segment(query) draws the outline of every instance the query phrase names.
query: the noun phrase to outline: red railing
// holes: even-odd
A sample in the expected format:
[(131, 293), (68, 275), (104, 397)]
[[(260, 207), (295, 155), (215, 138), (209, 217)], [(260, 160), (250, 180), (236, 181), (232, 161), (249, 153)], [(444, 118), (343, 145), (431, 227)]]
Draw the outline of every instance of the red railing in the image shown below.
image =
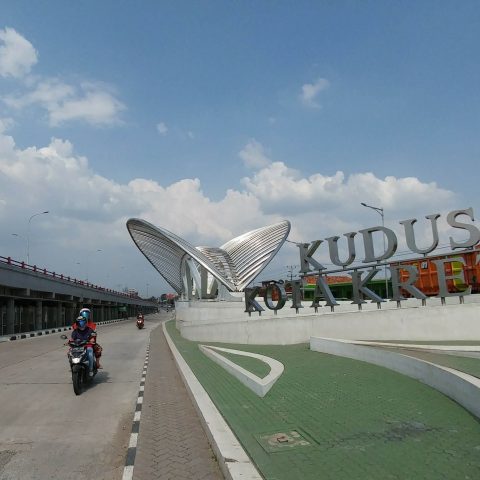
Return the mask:
[(44, 275), (57, 279), (69, 282), (74, 284), (104, 292), (131, 298), (139, 298), (135, 295), (117, 291), (96, 285), (92, 284), (88, 282), (60, 274), (50, 271), (45, 268), (39, 268), (35, 265), (30, 265), (24, 262), (15, 260), (10, 257), (6, 257), (0, 256), (0, 262), (25, 270)]

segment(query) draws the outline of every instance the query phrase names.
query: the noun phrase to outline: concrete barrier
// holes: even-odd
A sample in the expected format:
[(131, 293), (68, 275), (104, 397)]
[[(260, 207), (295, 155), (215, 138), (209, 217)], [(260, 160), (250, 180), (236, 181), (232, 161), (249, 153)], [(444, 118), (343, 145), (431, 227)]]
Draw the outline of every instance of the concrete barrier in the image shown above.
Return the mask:
[(448, 298), (447, 304), (442, 306), (439, 299), (428, 299), (426, 307), (416, 300), (402, 301), (402, 308), (396, 308), (396, 302), (387, 302), (378, 310), (376, 304), (366, 303), (360, 311), (349, 302), (344, 302), (332, 312), (326, 307), (318, 308), (318, 313), (312, 313), (312, 309), (306, 306), (299, 315), (287, 305), (275, 315), (268, 309), (260, 315), (256, 314), (249, 315), (244, 312), (244, 305), (236, 302), (178, 302), (176, 310), (176, 324), (183, 337), (191, 340), (203, 342), (218, 342), (244, 344), (273, 344), (282, 345), (309, 342), (310, 337), (342, 338), (360, 340), (402, 340), (415, 341), (452, 340), (480, 339), (480, 295), (465, 296), (465, 304), (459, 304), (457, 299)]
[[(259, 354), (219, 347), (206, 345), (199, 345), (201, 351), (219, 365), (230, 373), (248, 388), (260, 397), (264, 397), (284, 371), (284, 365), (280, 362), (272, 358)], [(241, 356), (245, 356), (257, 359), (269, 365), (270, 371), (265, 377), (261, 378), (233, 362), (227, 358), (215, 352), (215, 350)]]

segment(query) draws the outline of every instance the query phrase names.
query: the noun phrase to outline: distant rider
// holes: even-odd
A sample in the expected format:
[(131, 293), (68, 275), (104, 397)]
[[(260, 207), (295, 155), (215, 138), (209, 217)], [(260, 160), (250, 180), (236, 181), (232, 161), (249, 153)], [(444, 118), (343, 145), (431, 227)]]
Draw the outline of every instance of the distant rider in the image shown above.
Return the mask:
[(87, 322), (85, 318), (80, 316), (75, 320), (76, 328), (72, 332), (71, 340), (77, 343), (84, 342), (82, 341), (88, 342), (86, 348), (89, 364), (89, 376), (92, 377), (93, 375), (93, 365), (94, 359), (93, 346), (96, 342), (96, 334), (94, 330), (87, 326)]

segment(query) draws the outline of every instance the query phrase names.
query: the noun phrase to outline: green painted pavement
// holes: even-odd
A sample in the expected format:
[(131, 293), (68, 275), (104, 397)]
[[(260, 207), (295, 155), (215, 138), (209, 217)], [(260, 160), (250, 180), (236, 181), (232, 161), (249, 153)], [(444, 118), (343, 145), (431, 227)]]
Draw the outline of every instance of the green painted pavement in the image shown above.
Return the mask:
[[(259, 377), (259, 378), (263, 378), (270, 373), (270, 366), (261, 360), (255, 358), (242, 356), (237, 354), (233, 354), (228, 352), (218, 351), (214, 351), (221, 355)], [(242, 348), (241, 350), (246, 350)]]
[[(435, 390), (414, 380), (383, 368), (365, 363), (310, 351), (307, 344), (285, 346), (215, 345), (267, 355), (282, 362), (285, 367), (285, 372), (266, 396), (261, 399), (201, 352), (197, 343), (182, 339), (175, 327), (173, 321), (166, 325), (179, 350), (262, 474), (267, 480), (316, 479), (354, 480), (367, 479), (432, 479), (480, 479), (480, 423), (460, 406)], [(292, 442), (269, 441), (273, 434), (284, 433)]]

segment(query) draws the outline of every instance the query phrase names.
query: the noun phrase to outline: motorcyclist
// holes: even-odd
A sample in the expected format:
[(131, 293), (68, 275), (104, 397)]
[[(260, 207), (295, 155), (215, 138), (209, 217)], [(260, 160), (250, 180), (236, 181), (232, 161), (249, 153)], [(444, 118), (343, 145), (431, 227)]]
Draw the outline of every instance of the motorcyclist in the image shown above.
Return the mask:
[(143, 325), (144, 321), (144, 317), (142, 313), (140, 311), (137, 315), (137, 323), (142, 323)]
[(72, 331), (71, 340), (76, 343), (84, 341), (88, 342), (86, 348), (89, 364), (89, 376), (92, 377), (93, 375), (93, 365), (94, 359), (93, 346), (96, 342), (96, 334), (94, 330), (87, 326), (87, 320), (82, 316), (78, 316), (75, 322), (77, 328)]
[[(87, 308), (82, 308), (79, 313), (79, 317), (82, 317), (86, 322), (86, 326), (90, 328), (96, 334), (96, 325), (93, 321), (91, 310)], [(102, 351), (102, 347), (97, 343), (93, 344), (94, 354), (97, 369), (102, 369), (102, 366), (100, 364), (100, 359)], [(74, 331), (77, 327), (77, 322), (75, 322), (73, 327)]]

